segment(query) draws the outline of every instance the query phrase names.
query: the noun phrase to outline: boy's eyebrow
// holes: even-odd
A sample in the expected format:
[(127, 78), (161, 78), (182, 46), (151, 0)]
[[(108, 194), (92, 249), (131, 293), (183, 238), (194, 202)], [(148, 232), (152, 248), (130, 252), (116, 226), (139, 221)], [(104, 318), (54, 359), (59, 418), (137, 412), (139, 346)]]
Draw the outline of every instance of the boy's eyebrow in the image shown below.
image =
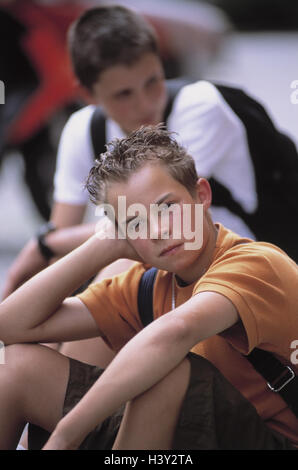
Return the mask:
[(168, 193), (167, 193), (159, 198), (159, 199), (153, 204), (158, 205), (165, 201), (168, 197), (174, 195), (170, 192)]
[[(174, 195), (170, 192), (168, 193), (167, 193), (162, 196), (154, 203), (152, 204), (158, 205), (165, 201), (168, 197)], [(137, 217), (139, 216), (135, 215), (133, 216), (128, 218), (125, 222), (126, 225), (131, 221)]]
[[(115, 92), (111, 95), (115, 97), (130, 93), (133, 91), (133, 88), (132, 88), (128, 86), (126, 87), (125, 87), (115, 91)], [(159, 74), (155, 73), (146, 79), (145, 83), (147, 84), (154, 80), (159, 78), (163, 78), (164, 77)]]

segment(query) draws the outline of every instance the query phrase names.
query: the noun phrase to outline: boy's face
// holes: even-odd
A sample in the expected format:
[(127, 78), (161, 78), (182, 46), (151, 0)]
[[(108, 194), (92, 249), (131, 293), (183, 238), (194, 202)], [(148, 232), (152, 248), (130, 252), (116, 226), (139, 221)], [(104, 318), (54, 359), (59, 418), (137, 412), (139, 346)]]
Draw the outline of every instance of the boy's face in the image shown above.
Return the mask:
[[(206, 217), (206, 212), (211, 203), (211, 190), (208, 182), (202, 178), (198, 182), (194, 197), (190, 194), (184, 186), (175, 180), (163, 166), (158, 164), (146, 164), (125, 182), (111, 182), (107, 189), (107, 202), (113, 206), (118, 226), (126, 228), (127, 238), (140, 257), (147, 263), (161, 269), (178, 274), (182, 279), (191, 280), (193, 276), (192, 269), (197, 269), (198, 258), (204, 249), (208, 240), (208, 225)], [(201, 232), (202, 243), (197, 244), (195, 249), (186, 248), (187, 244), (194, 243), (199, 232)], [(163, 210), (155, 216), (151, 204), (162, 205)], [(120, 196), (125, 196), (125, 211), (122, 200), (120, 204)], [(199, 206), (201, 213), (195, 213)], [(184, 220), (188, 223), (188, 227), (184, 226)], [(136, 238), (137, 233), (140, 237)]]
[(100, 76), (99, 80), (93, 88), (92, 98), (94, 102), (102, 106), (107, 116), (117, 122), (124, 132), (128, 134), (143, 125), (155, 125), (163, 121), (163, 114), (166, 104), (167, 97), (165, 85), (164, 72), (161, 62), (158, 56), (152, 53), (147, 53), (136, 63), (130, 66), (120, 65), (113, 66), (105, 70)]

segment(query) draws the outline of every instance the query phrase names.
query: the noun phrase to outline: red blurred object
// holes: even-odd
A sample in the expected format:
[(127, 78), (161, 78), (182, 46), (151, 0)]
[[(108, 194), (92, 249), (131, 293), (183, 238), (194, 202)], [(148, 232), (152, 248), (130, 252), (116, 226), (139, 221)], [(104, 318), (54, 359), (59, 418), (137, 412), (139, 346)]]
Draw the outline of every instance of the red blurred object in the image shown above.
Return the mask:
[(21, 45), (27, 57), (37, 73), (39, 85), (26, 102), (13, 122), (9, 130), (9, 139), (13, 144), (17, 144), (27, 139), (44, 125), (57, 109), (61, 108), (77, 99), (79, 94), (79, 89), (76, 85), (75, 79), (72, 72), (66, 45), (66, 35), (68, 27), (80, 14), (85, 9), (77, 4), (66, 3), (51, 5), (40, 5), (33, 1), (16, 1), (11, 4), (7, 4), (6, 9), (13, 17), (25, 26), (26, 30)]

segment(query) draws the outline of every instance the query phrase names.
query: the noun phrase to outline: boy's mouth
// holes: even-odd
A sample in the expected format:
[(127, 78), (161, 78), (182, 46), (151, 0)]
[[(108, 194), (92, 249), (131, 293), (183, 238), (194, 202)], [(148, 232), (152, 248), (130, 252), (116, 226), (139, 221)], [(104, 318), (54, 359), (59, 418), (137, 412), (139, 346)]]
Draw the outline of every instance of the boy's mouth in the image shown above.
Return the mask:
[(174, 245), (172, 245), (166, 248), (161, 252), (159, 256), (166, 256), (171, 255), (177, 252), (184, 244), (185, 243), (178, 243)]

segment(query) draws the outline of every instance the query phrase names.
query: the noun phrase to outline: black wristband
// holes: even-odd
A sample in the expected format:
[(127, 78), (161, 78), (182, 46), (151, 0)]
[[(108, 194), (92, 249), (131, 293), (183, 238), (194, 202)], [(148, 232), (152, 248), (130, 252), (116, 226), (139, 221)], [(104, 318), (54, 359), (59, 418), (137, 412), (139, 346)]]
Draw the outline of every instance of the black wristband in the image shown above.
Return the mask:
[(45, 239), (46, 235), (56, 230), (56, 229), (55, 225), (51, 222), (46, 223), (48, 224), (43, 225), (40, 229), (37, 234), (37, 239), (38, 245), (40, 252), (45, 259), (47, 261), (48, 261), (55, 256), (55, 254), (51, 248), (46, 244)]

